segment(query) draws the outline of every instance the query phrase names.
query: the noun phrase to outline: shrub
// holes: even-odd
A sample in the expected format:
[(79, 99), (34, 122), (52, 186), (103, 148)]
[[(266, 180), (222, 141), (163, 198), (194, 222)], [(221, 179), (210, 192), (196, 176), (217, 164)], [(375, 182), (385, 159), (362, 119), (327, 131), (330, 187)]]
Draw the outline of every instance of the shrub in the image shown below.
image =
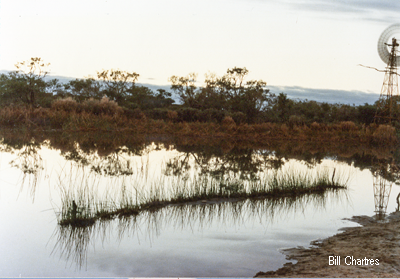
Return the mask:
[(246, 118), (247, 119), (245, 114), (241, 112), (233, 112), (235, 113), (231, 113), (230, 115), (237, 125), (238, 125), (242, 124), (246, 122)]
[(239, 136), (241, 135), (250, 134), (254, 133), (255, 131), (253, 127), (248, 125), (249, 124), (241, 124), (237, 127), (237, 131), (236, 131)]
[(273, 128), (273, 127), (272, 123), (268, 122), (264, 123), (258, 124), (254, 124), (252, 125), (254, 129), (257, 133), (270, 133)]
[(79, 111), (80, 107), (80, 104), (79, 104), (74, 100), (70, 97), (66, 97), (68, 98), (56, 100), (52, 102), (51, 107), (52, 109), (56, 111), (75, 112)]
[(192, 132), (190, 125), (186, 122), (182, 122), (184, 123), (179, 123), (178, 127), (179, 131), (178, 133), (182, 135), (190, 135)]
[(230, 131), (236, 128), (236, 124), (234, 120), (230, 116), (226, 116), (226, 118), (225, 116), (221, 123), (224, 129), (228, 130), (229, 131)]
[(167, 109), (159, 108), (154, 108), (156, 109), (146, 110), (146, 116), (151, 119), (158, 120), (166, 120), (168, 117), (168, 111)]
[(84, 110), (91, 113), (96, 114), (94, 115), (105, 114), (109, 115), (122, 114), (124, 110), (120, 107), (118, 105), (115, 101), (110, 100), (106, 97), (103, 97), (100, 101), (92, 98), (89, 99), (84, 101), (82, 105)]
[(13, 127), (19, 124), (24, 123), (26, 118), (27, 118), (27, 113), (25, 109), (21, 107), (5, 107), (0, 110), (0, 121), (1, 125)]
[(282, 124), (281, 127), (281, 131), (282, 131), (284, 135), (288, 135), (289, 129), (286, 124)]
[(321, 127), (319, 123), (315, 122), (313, 122), (310, 126), (311, 130), (317, 131), (321, 129)]
[(292, 114), (289, 118), (288, 122), (289, 126), (289, 127), (293, 128), (295, 126), (301, 126), (306, 123), (305, 122), (305, 121), (303, 116), (293, 115)]
[[(50, 119), (50, 124), (52, 128), (57, 128), (55, 129), (63, 128), (64, 124), (68, 122), (70, 119), (71, 114), (69, 113), (63, 110), (56, 111), (58, 112), (53, 113)], [(78, 114), (72, 114), (76, 116)]]
[(201, 112), (201, 119), (199, 119), (199, 121), (206, 122), (212, 122), (221, 123), (224, 118), (226, 114), (226, 112), (221, 110), (215, 109), (207, 109)]
[(198, 110), (193, 108), (182, 108), (177, 111), (178, 115), (178, 121), (183, 122), (192, 122), (199, 121), (200, 117), (199, 118), (201, 111)]
[(345, 122), (340, 122), (339, 124), (342, 131), (354, 131), (358, 129), (356, 125), (353, 121), (343, 121)]
[(124, 115), (129, 119), (133, 119), (144, 120), (146, 119), (146, 115), (142, 112), (140, 108), (132, 109), (134, 110), (125, 108), (123, 110)]
[(175, 121), (178, 117), (178, 113), (175, 111), (168, 110), (167, 115), (168, 120), (173, 121)]
[(373, 132), (372, 137), (372, 142), (375, 144), (383, 144), (381, 145), (388, 144), (393, 144), (397, 143), (397, 140), (395, 128), (389, 125), (384, 125), (382, 124)]
[(120, 114), (123, 112), (122, 108), (118, 106), (117, 102), (110, 100), (106, 97), (103, 97), (100, 101), (99, 105), (101, 110), (103, 113), (111, 115)]

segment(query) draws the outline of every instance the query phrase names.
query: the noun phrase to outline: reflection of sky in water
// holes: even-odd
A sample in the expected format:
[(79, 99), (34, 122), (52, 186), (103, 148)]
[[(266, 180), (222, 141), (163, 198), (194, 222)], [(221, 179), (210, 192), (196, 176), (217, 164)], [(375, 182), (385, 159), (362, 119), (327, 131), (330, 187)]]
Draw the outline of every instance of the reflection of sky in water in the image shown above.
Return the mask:
[[(352, 174), (347, 198), (341, 194), (338, 200), (329, 194), (324, 207), (311, 203), (303, 204), (294, 210), (277, 210), (271, 219), (269, 212), (244, 210), (232, 217), (230, 203), (220, 211), (211, 211), (210, 217), (201, 221), (201, 214), (196, 214), (198, 209), (186, 210), (187, 214), (178, 214), (177, 207), (168, 207), (150, 216), (139, 218), (137, 224), (120, 233), (117, 220), (107, 223), (104, 230), (93, 230), (88, 246), (85, 264), (79, 269), (71, 258), (67, 260), (65, 252), (60, 259), (61, 250), (57, 249), (53, 251), (57, 241), (57, 222), (55, 213), (60, 205), (57, 187), (58, 177), (71, 163), (62, 158), (57, 151), (44, 148), (40, 153), (43, 160), (44, 169), (38, 178), (34, 203), (29, 190), (30, 179), (25, 179), (22, 187), (23, 176), (20, 170), (9, 165), (10, 161), (16, 158), (16, 154), (0, 153), (0, 228), (0, 252), (0, 276), (133, 276), (137, 277), (160, 276), (227, 276), (234, 277), (239, 276), (252, 277), (259, 271), (273, 270), (281, 267), (286, 258), (278, 250), (283, 248), (309, 245), (310, 241), (335, 234), (339, 228), (355, 224), (341, 219), (355, 215), (374, 215), (374, 201), (371, 172), (367, 170), (361, 171), (343, 163), (335, 163), (329, 160), (323, 160), (322, 165), (329, 168), (335, 167)], [(158, 150), (150, 153), (142, 158), (138, 156), (128, 157), (132, 162), (133, 170), (148, 159), (148, 177), (153, 178), (159, 176), (160, 167), (165, 165), (166, 160), (177, 155), (177, 151)], [(388, 208), (388, 212), (394, 211), (396, 206), (395, 199), (399, 191), (398, 186), (393, 186)], [(307, 168), (307, 166), (294, 160), (289, 160), (290, 168)], [(108, 178), (112, 182), (118, 181)]]

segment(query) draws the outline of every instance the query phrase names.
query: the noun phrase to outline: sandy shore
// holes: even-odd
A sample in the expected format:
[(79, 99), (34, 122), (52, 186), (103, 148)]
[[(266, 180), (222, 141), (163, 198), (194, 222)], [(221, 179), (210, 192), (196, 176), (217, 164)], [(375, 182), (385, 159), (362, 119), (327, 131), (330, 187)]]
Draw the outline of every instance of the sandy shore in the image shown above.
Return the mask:
[(384, 221), (376, 221), (375, 217), (361, 216), (357, 216), (347, 220), (359, 223), (362, 227), (353, 227), (341, 229), (339, 233), (320, 242), (311, 243), (314, 247), (307, 249), (301, 247), (283, 250), (288, 260), (297, 260), (296, 264), (288, 263), (281, 268), (275, 271), (261, 272), (257, 273), (255, 277), (400, 277), (400, 212), (391, 213)]

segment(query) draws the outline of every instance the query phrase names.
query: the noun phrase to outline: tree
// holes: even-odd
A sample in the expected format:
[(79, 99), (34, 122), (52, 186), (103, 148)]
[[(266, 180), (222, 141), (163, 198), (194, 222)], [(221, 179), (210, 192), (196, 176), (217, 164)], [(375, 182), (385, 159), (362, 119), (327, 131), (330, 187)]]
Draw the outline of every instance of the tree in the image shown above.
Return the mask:
[(197, 90), (195, 85), (197, 75), (192, 73), (185, 77), (172, 76), (169, 80), (172, 84), (171, 89), (178, 93), (184, 105), (192, 108), (201, 109), (214, 109), (223, 110), (231, 112), (240, 112), (245, 114), (248, 122), (254, 122), (260, 117), (262, 112), (271, 107), (273, 96), (266, 87), (266, 82), (259, 80), (244, 81), (249, 71), (245, 68), (234, 67), (233, 69), (228, 69), (226, 74), (221, 77), (211, 74), (206, 75), (205, 86)]
[(190, 107), (195, 107), (196, 105), (196, 93), (197, 95), (196, 88), (198, 88), (194, 85), (195, 83), (197, 78), (197, 74), (195, 73), (190, 73), (188, 76), (184, 77), (173, 76), (169, 78), (169, 80), (172, 84), (171, 89), (175, 91), (179, 96), (181, 101), (182, 101), (183, 105)]
[(50, 64), (44, 64), (41, 58), (31, 58), (30, 61), (19, 62), (15, 65), (18, 70), (8, 73), (10, 74), (1, 76), (2, 87), (1, 98), (6, 99), (10, 102), (21, 102), (29, 105), (34, 108), (51, 94), (46, 92), (47, 83), (44, 79), (48, 72), (46, 69)]
[(130, 73), (125, 71), (110, 69), (112, 70), (105, 70), (101, 72), (97, 72), (97, 77), (101, 80), (102, 92), (108, 97), (112, 100), (119, 102), (123, 102), (127, 95), (129, 90), (133, 88), (140, 74), (133, 72)]
[(244, 81), (249, 72), (245, 67), (243, 68), (235, 67), (231, 69), (228, 69), (226, 74), (219, 78), (214, 75), (209, 76), (206, 80), (206, 88), (214, 90), (216, 94), (219, 94), (223, 96), (225, 100), (225, 109), (232, 112), (243, 112), (247, 117), (247, 122), (251, 123), (256, 121), (260, 117), (261, 113), (272, 106), (273, 99), (274, 95), (269, 93), (269, 91), (266, 87), (266, 82), (261, 80), (256, 80)]
[(13, 94), (11, 84), (11, 78), (9, 74), (1, 74), (0, 77), (0, 96), (1, 104), (4, 105), (8, 105), (13, 103), (16, 101), (21, 101), (17, 98), (16, 94)]
[(363, 105), (358, 106), (357, 111), (358, 109), (358, 118), (359, 122), (367, 124), (370, 124), (374, 122), (374, 119), (376, 111), (376, 107), (375, 105), (371, 105), (367, 103), (366, 103)]
[(154, 107), (161, 107), (159, 108), (166, 107), (167, 107), (174, 103), (174, 100), (171, 98), (172, 94), (163, 89), (156, 89), (157, 92), (155, 96), (155, 100), (156, 106)]
[(64, 86), (66, 91), (67, 96), (64, 97), (72, 96), (75, 100), (81, 102), (87, 99), (91, 98), (100, 100), (103, 96), (103, 95), (100, 90), (100, 83), (96, 80), (94, 78), (88, 77), (90, 78), (82, 79), (77, 79), (70, 81), (66, 84)]

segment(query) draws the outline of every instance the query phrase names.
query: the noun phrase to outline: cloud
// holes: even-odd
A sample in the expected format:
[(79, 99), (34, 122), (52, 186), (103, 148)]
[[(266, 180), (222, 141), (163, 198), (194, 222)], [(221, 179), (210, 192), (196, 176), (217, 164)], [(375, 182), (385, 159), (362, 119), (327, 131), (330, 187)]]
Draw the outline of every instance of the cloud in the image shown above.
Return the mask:
[(320, 89), (306, 88), (295, 86), (268, 86), (270, 92), (275, 94), (284, 93), (291, 99), (306, 100), (314, 100), (320, 102), (361, 105), (367, 103), (372, 104), (379, 99), (379, 94), (370, 93), (359, 91), (336, 90), (334, 89)]
[(383, 22), (386, 23), (394, 23), (398, 21), (400, 8), (400, 2), (391, 0), (356, 0), (352, 1), (344, 0), (338, 0), (334, 1), (328, 0), (311, 0), (303, 1), (287, 0), (283, 2), (277, 1), (286, 5), (295, 10), (304, 10), (321, 13), (343, 14), (351, 17), (356, 16), (363, 20)]
[(328, 0), (313, 0), (311, 1), (291, 1), (292, 5), (294, 5), (299, 8), (316, 11), (341, 12), (344, 13), (363, 13), (373, 11), (382, 11), (386, 12), (400, 9), (400, 2), (389, 0), (357, 0), (353, 1), (343, 0), (338, 0), (334, 1)]

